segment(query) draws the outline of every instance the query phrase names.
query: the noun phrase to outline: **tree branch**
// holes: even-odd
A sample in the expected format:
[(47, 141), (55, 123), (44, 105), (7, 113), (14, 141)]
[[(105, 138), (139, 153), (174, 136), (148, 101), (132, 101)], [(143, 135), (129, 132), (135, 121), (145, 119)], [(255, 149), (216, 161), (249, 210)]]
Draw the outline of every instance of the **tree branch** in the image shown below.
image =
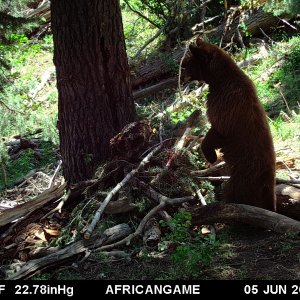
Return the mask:
[(200, 225), (216, 223), (227, 223), (239, 222), (261, 227), (266, 229), (270, 229), (275, 232), (282, 233), (294, 232), (299, 233), (300, 231), (300, 222), (274, 212), (260, 208), (248, 205), (240, 204), (235, 204), (231, 203), (227, 204), (216, 203), (205, 206), (197, 208), (196, 210), (192, 212), (192, 221), (193, 225)]
[(142, 18), (149, 22), (151, 24), (159, 29), (160, 29), (160, 26), (151, 20), (140, 12), (135, 9), (129, 4), (128, 0), (124, 0), (124, 1), (127, 5), (129, 9), (138, 15)]
[(115, 187), (107, 196), (100, 206), (95, 215), (92, 221), (87, 228), (86, 233), (85, 231), (84, 237), (85, 239), (89, 239), (96, 225), (100, 219), (106, 207), (116, 193), (130, 181), (134, 175), (138, 173), (140, 169), (141, 169), (148, 163), (152, 156), (156, 153), (162, 148), (162, 144), (158, 146), (153, 150), (143, 159), (138, 167), (127, 174), (125, 178), (119, 183), (115, 186)]
[(134, 63), (139, 56), (140, 56), (143, 50), (159, 36), (165, 29), (167, 25), (166, 23), (163, 27), (158, 30), (156, 34), (145, 43), (137, 52), (132, 59), (130, 59), (129, 63), (130, 65)]

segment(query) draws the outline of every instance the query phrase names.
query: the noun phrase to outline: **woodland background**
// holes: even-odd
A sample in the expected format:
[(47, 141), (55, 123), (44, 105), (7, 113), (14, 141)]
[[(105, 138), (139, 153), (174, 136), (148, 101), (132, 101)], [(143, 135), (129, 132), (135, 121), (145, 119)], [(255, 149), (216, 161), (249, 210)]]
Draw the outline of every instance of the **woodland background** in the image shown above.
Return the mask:
[[(79, 130), (71, 138), (58, 130), (59, 111), (56, 72), (52, 57), (60, 44), (53, 44), (53, 32), (61, 33), (52, 23), (50, 1), (0, 1), (0, 197), (0, 236), (1, 278), (18, 279), (32, 278), (37, 279), (299, 279), (300, 179), (300, 47), (299, 24), (300, 2), (296, 0), (267, 1), (261, 0), (192, 0), (139, 0), (107, 1), (122, 13), (123, 29), (126, 44), (125, 67), (128, 59), (129, 87), (127, 91), (134, 102), (135, 122), (117, 131), (103, 143), (103, 128), (98, 128), (98, 133), (84, 137), (82, 147), (95, 143), (103, 155), (96, 164), (92, 156), (81, 159), (71, 147), (68, 159), (62, 161), (62, 142), (78, 145)], [(276, 168), (278, 213), (241, 205), (225, 205), (220, 202), (222, 183), (228, 179), (228, 174), (222, 158), (213, 166), (207, 164), (200, 151), (201, 139), (209, 127), (205, 114), (205, 100), (209, 91), (206, 85), (196, 82), (183, 85), (180, 81), (180, 65), (186, 54), (187, 45), (198, 35), (224, 48), (255, 83), (259, 97), (266, 111), (274, 140), (277, 159)], [(87, 115), (77, 124), (96, 124), (97, 115)], [(81, 170), (87, 164), (93, 164), (87, 172), (65, 172), (72, 164), (71, 170)], [(63, 115), (71, 120), (78, 113), (67, 109)], [(118, 99), (110, 98), (108, 103), (118, 109)], [(120, 91), (122, 86), (111, 85), (111, 90)], [(108, 145), (105, 151), (100, 150), (102, 143)], [(78, 0), (75, 5), (90, 5)]]

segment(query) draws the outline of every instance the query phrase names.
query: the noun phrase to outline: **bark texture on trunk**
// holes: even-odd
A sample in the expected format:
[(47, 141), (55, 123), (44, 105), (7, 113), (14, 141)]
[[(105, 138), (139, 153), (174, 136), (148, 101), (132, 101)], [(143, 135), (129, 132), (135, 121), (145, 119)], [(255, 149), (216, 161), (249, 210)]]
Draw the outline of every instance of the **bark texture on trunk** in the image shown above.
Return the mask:
[(53, 0), (51, 3), (52, 27), (54, 43), (54, 61), (57, 73), (57, 86), (59, 94), (58, 101), (58, 125), (60, 140), (60, 149), (62, 157), (65, 177), (69, 183), (75, 183), (92, 177), (98, 164), (110, 157), (109, 140), (128, 123), (134, 120), (135, 112), (131, 89), (130, 76), (125, 47), (120, 8), (118, 0), (96, 0), (92, 1), (78, 0)]

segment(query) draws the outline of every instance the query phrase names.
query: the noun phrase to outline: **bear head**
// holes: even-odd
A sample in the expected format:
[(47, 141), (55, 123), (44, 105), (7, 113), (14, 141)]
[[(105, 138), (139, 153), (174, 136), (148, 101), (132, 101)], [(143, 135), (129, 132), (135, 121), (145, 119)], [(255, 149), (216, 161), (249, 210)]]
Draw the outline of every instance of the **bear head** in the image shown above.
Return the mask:
[(223, 57), (225, 52), (215, 45), (210, 44), (206, 42), (200, 38), (197, 38), (196, 45), (189, 45), (190, 55), (184, 59), (182, 66), (182, 78), (183, 82), (194, 80), (203, 81), (209, 84), (213, 80), (216, 68), (220, 69), (220, 65), (218, 63), (218, 56), (223, 55)]

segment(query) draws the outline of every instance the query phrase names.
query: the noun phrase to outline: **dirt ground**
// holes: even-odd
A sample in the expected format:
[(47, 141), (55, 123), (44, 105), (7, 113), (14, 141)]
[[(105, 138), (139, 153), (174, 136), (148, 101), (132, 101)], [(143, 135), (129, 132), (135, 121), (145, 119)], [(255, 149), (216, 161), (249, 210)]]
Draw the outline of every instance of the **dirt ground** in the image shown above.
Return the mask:
[(239, 280), (243, 279), (250, 280), (300, 280), (300, 238), (295, 236), (280, 235), (275, 233), (244, 225), (235, 225), (233, 226), (225, 226), (220, 232), (221, 235), (226, 235), (227, 244), (223, 243), (219, 246), (227, 249), (220, 255), (217, 253), (213, 254), (213, 261), (207, 266), (199, 265), (197, 270), (191, 274), (186, 274), (178, 270), (172, 261), (170, 253), (163, 255), (141, 256), (139, 252), (133, 254), (130, 260), (101, 260), (94, 254), (89, 257), (86, 261), (59, 269), (49, 274), (51, 279), (86, 279), (93, 280), (97, 279), (120, 280), (147, 280), (170, 279), (187, 280), (191, 279), (204, 280)]
[[(81, 279), (136, 280), (179, 279), (186, 280), (190, 279), (205, 280), (238, 280), (242, 279), (281, 280), (300, 280), (300, 237), (292, 234), (282, 235), (260, 228), (238, 224), (236, 225), (221, 225), (217, 231), (216, 239), (219, 243), (217, 250), (210, 253), (212, 260), (208, 263), (200, 263), (191, 270), (181, 268), (172, 258), (174, 248), (164, 252), (160, 252), (156, 249), (148, 250), (145, 254), (140, 251), (144, 248), (140, 238), (129, 246), (125, 246), (120, 249), (128, 254), (127, 258), (110, 259), (98, 253), (91, 253), (89, 257), (85, 259), (79, 257), (77, 261), (64, 262), (64, 266), (48, 271), (39, 275), (35, 275), (34, 279)], [(26, 183), (2, 192), (0, 203), (0, 209), (5, 209), (19, 205), (31, 199), (48, 185), (49, 177), (41, 172), (37, 172), (37, 176)], [(5, 258), (5, 265), (16, 256), (17, 251), (12, 248), (13, 256)], [(299, 167), (299, 159), (297, 159), (294, 168), (298, 173)], [(10, 251), (0, 248), (1, 257)], [(290, 152), (290, 148), (280, 147), (285, 151)], [(36, 235), (33, 246), (37, 241)]]

